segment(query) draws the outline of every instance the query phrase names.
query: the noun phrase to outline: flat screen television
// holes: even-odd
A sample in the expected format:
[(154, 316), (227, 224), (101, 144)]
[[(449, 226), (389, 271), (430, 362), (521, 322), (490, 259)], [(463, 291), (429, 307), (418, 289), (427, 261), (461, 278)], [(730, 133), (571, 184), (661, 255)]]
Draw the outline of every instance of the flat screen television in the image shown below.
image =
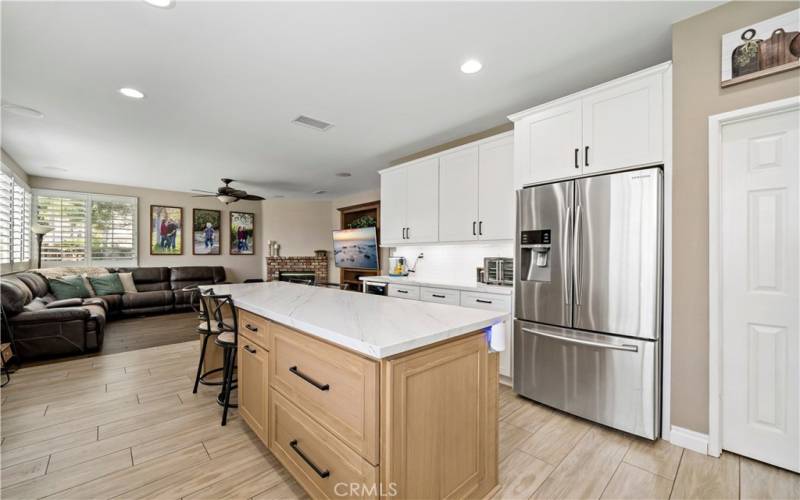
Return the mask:
[(379, 269), (378, 254), (378, 247), (375, 227), (363, 228), (339, 230), (333, 231), (333, 236), (334, 258), (336, 267), (343, 268), (374, 269)]

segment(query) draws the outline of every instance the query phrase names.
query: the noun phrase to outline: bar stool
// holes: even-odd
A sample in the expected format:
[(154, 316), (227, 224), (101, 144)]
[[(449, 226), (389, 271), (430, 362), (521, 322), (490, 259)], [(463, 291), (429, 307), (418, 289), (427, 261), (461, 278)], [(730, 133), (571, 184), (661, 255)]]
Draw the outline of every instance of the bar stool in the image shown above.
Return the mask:
[[(215, 344), (223, 349), (223, 374), (222, 389), (217, 398), (217, 403), (223, 406), (223, 412), (221, 425), (226, 425), (228, 409), (239, 405), (230, 402), (231, 394), (237, 387), (235, 376), (236, 358), (238, 335), (238, 318), (232, 297), (228, 295), (217, 295), (212, 292), (201, 296), (208, 319), (209, 327), (216, 321), (216, 335)], [(224, 322), (225, 317), (230, 319), (229, 323)]]
[(193, 390), (193, 393), (197, 393), (199, 383), (200, 384), (211, 386), (223, 386), (224, 376), (222, 381), (207, 381), (205, 377), (224, 371), (224, 367), (211, 369), (205, 372), (202, 371), (209, 339), (213, 335), (218, 335), (221, 331), (218, 320), (208, 315), (206, 305), (203, 299), (205, 295), (213, 294), (213, 289), (209, 288), (202, 291), (196, 284), (183, 289), (183, 291), (192, 292), (192, 296), (190, 303), (194, 310), (194, 301), (196, 296), (198, 301), (198, 318), (202, 322), (197, 326), (197, 331), (203, 336), (200, 357), (198, 364)]

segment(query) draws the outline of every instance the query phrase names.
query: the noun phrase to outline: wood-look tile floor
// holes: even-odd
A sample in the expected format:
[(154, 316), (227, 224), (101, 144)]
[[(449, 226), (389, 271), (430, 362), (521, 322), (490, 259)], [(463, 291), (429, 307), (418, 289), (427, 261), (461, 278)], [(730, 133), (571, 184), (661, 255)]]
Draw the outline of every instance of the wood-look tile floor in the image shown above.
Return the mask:
[[(248, 498), (267, 499), (302, 498), (306, 495), (233, 411), (227, 427), (219, 426), (221, 411), (215, 400), (218, 388), (202, 386), (197, 396), (190, 393), (200, 347), (195, 341), (115, 354), (26, 367), (18, 371), (2, 392), (0, 446), (2, 499), (64, 498), (68, 499), (135, 498)], [(800, 476), (728, 453), (716, 460), (662, 442), (650, 443), (549, 409), (514, 395), (507, 387), (500, 390), (500, 470), (502, 489), (495, 498), (782, 498), (800, 498)]]

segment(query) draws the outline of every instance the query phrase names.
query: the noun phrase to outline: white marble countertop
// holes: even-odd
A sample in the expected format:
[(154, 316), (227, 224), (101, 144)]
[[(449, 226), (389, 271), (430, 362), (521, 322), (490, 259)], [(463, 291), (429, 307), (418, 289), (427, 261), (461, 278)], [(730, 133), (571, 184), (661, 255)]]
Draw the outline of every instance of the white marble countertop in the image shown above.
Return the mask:
[(232, 294), (235, 306), (373, 358), (386, 358), (440, 341), (484, 329), (505, 319), (506, 313), (346, 291), (336, 289), (281, 282), (230, 284), (212, 286), (215, 294)]
[(424, 281), (417, 280), (412, 277), (402, 277), (383, 275), (378, 276), (363, 276), (358, 278), (362, 281), (370, 281), (383, 283), (398, 284), (429, 287), (433, 288), (450, 289), (504, 295), (512, 295), (513, 287), (507, 286), (490, 285), (476, 282), (459, 284), (457, 283), (444, 283)]

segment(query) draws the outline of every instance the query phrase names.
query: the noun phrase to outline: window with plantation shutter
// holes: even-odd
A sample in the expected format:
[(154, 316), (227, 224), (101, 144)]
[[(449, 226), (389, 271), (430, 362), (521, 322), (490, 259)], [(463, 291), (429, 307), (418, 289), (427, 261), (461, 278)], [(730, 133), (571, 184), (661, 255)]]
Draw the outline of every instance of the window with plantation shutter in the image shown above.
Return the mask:
[[(31, 190), (8, 169), (4, 165), (0, 173), (0, 263), (4, 266), (3, 271), (13, 271), (26, 268), (31, 259)], [(26, 264), (21, 269), (16, 264)]]
[(51, 267), (67, 265), (126, 266), (137, 266), (137, 233), (136, 229), (137, 199), (132, 197), (120, 197), (94, 194), (36, 190), (36, 220), (40, 223), (54, 228), (44, 236), (42, 247), (42, 267)]

